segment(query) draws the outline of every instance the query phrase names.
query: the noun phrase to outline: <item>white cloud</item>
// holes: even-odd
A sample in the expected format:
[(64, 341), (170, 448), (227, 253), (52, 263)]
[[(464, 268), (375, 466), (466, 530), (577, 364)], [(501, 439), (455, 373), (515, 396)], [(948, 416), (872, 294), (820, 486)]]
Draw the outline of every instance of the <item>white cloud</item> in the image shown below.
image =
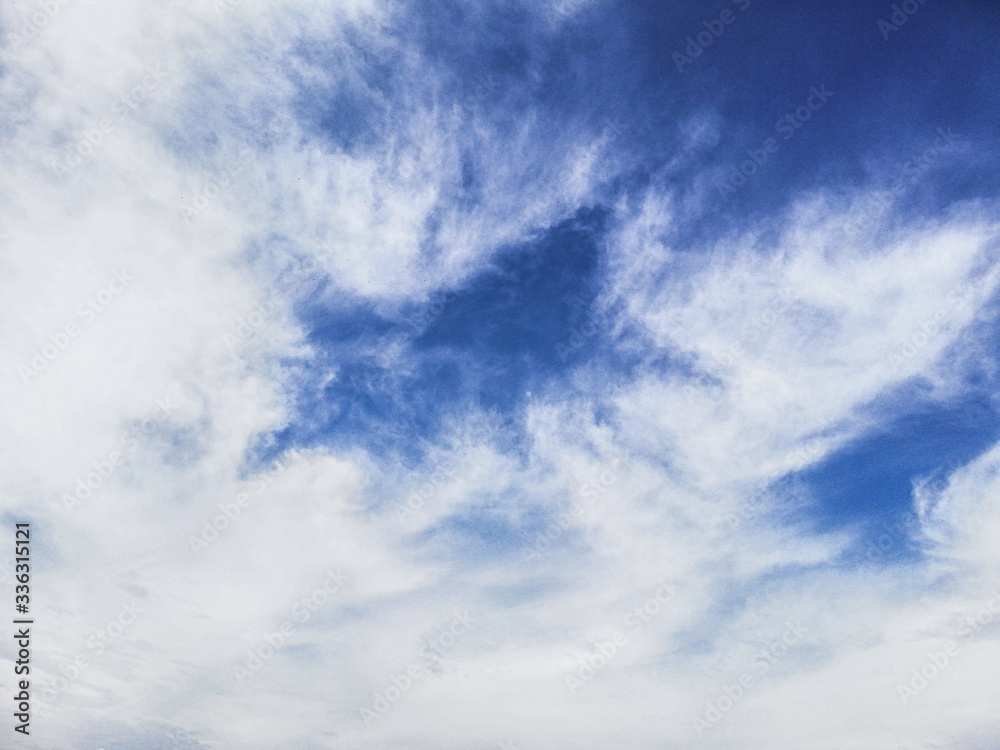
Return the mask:
[[(863, 203), (838, 207), (822, 196), (787, 215), (776, 247), (762, 250), (763, 233), (738, 236), (707, 250), (700, 267), (684, 266), (663, 238), (672, 197), (651, 193), (635, 208), (622, 203), (605, 303), (627, 301), (626, 316), (659, 349), (682, 355), (709, 377), (691, 391), (682, 377), (647, 374), (602, 394), (533, 400), (526, 410), (527, 456), (504, 452), (496, 435), (432, 449), (423, 467), (365, 480), (378, 463), (362, 453), (300, 452), (270, 482), (245, 460), (255, 440), (294, 417), (283, 359), (311, 356), (290, 306), (313, 287), (286, 266), (314, 256), (332, 279), (331, 295), (356, 295), (388, 306), (424, 299), (482, 269), (497, 248), (545, 229), (589, 202), (616, 169), (608, 137), (579, 133), (558, 144), (527, 114), (506, 132), (480, 112), (458, 118), (426, 61), (403, 40), (382, 36), (392, 16), (384, 6), (291, 4), (288, 13), (245, 1), (220, 14), (213, 5), (95, 6), (67, 2), (31, 43), (7, 51), (3, 194), (10, 198), (0, 285), (3, 505), (8, 516), (33, 520), (37, 685), (78, 670), (36, 725), (40, 742), (74, 747), (91, 735), (109, 745), (126, 731), (162, 736), (161, 725), (184, 729), (217, 747), (492, 746), (506, 736), (522, 747), (648, 747), (699, 742), (691, 721), (796, 620), (809, 631), (702, 741), (706, 746), (880, 747), (945, 735), (955, 747), (970, 747), (995, 724), (989, 669), (998, 634), (991, 622), (962, 637), (956, 617), (980, 611), (995, 580), (995, 451), (955, 474), (944, 490), (919, 485), (916, 493), (932, 555), (913, 570), (835, 567), (848, 535), (813, 535), (765, 514), (733, 523), (734, 514), (771, 480), (825, 455), (870, 425), (863, 406), (910, 376), (927, 376), (943, 391), (960, 387), (940, 359), (977, 321), (998, 282), (989, 248), (997, 230), (987, 209), (961, 211), (943, 223), (866, 235), (843, 231)], [(390, 48), (415, 89), (391, 105), (391, 133), (378, 148), (339, 149), (294, 124), (295, 81), (264, 53), (288, 63), (301, 36), (338, 43), (348, 31), (380, 51)], [(467, 608), (478, 622), (371, 728), (357, 711), (419, 657), (422, 645)], [(427, 536), (459, 513), (485, 514), (515, 530), (507, 543), (533, 545), (538, 528), (555, 534), (532, 558), (476, 556), (451, 537)], [(349, 582), (311, 615), (245, 685), (232, 671), (339, 567)], [(908, 705), (896, 687), (950, 638), (962, 638), (960, 656)], [(620, 630), (629, 642), (574, 695), (565, 680)], [(189, 541), (258, 482), (265, 487), (199, 555)], [(361, 81), (360, 58), (345, 53), (322, 69), (299, 61), (295, 75)], [(625, 619), (666, 580), (677, 581), (677, 593), (635, 633)], [(481, 199), (472, 207), (459, 205), (464, 157), (481, 172)], [(427, 481), (432, 487), (422, 506), (402, 523), (395, 511)], [(99, 486), (70, 510), (63, 500), (96, 472)], [(134, 277), (116, 293), (109, 284), (116, 273)], [(23, 379), (37, 350), (47, 364)], [(768, 498), (797, 508), (807, 497)], [(143, 84), (158, 63), (168, 74)], [(610, 402), (616, 422), (596, 417)]]

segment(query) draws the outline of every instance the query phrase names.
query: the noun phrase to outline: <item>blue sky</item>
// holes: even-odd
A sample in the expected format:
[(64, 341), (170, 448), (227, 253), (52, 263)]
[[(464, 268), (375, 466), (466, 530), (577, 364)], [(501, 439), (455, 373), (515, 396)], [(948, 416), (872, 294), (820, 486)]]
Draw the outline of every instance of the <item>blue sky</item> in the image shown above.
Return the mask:
[[(996, 742), (998, 692), (992, 669), (1000, 649), (1000, 436), (998, 140), (1000, 6), (992, 2), (817, 3), (722, 0), (681, 4), (572, 0), (514, 3), (381, 0), (48, 5), (22, 0), (0, 11), (5, 171), (0, 212), (3, 518), (31, 524), (38, 538), (33, 583), (37, 621), (31, 738), (0, 728), (15, 748), (463, 748), (943, 748), (977, 750)], [(5, 601), (14, 595), (10, 556), (0, 550)], [(3, 645), (0, 672), (10, 677), (15, 651)]]

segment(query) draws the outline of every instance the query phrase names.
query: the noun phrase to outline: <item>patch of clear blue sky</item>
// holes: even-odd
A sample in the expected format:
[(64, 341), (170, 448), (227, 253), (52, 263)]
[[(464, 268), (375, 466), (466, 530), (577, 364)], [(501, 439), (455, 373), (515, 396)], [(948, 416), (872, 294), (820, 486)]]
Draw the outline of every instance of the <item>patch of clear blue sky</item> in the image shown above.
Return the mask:
[[(932, 395), (926, 383), (915, 381), (906, 384), (897, 392), (883, 396), (864, 408), (865, 416), (877, 424), (874, 428), (826, 458), (817, 465), (789, 476), (777, 483), (776, 489), (798, 485), (805, 488), (812, 501), (802, 512), (806, 527), (820, 532), (847, 527), (860, 531), (857, 554), (912, 513), (912, 492), (914, 480), (927, 479), (938, 482), (1000, 440), (1000, 407), (992, 392), (977, 388), (944, 401)], [(878, 557), (885, 561), (907, 557), (916, 552), (903, 542), (904, 533), (893, 531), (894, 543)]]
[[(340, 309), (305, 304), (300, 314), (319, 357), (299, 368), (296, 382), (297, 418), (275, 437), (272, 450), (293, 445), (326, 444), (343, 448), (361, 446), (376, 454), (415, 460), (421, 455), (425, 440), (433, 440), (444, 422), (473, 412), (493, 414), (514, 425), (527, 395), (567, 386), (567, 373), (582, 360), (604, 351), (607, 328), (598, 326), (582, 346), (562, 352), (557, 346), (570, 344), (574, 329), (587, 322), (593, 311), (601, 259), (598, 245), (605, 221), (604, 211), (584, 211), (531, 243), (500, 253), (493, 265), (441, 299), (389, 317), (362, 303), (346, 304)], [(389, 368), (380, 364), (380, 355), (389, 342), (403, 340), (407, 343), (406, 364)]]

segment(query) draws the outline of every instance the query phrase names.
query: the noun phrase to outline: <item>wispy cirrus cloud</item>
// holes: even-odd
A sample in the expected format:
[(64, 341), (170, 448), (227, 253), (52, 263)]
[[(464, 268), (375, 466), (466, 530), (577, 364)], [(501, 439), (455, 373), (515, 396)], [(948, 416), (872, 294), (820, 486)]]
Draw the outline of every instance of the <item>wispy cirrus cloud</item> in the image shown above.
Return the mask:
[[(717, 7), (665, 8), (617, 4), (241, 3), (94, 6), (82, 1), (5, 8), (2, 291), (3, 506), (5, 518), (32, 521), (36, 560), (38, 746), (107, 747), (636, 747), (977, 747), (995, 732), (995, 525), (997, 208), (988, 107), (996, 84), (980, 59), (995, 12), (973, 3), (947, 14), (931, 4), (887, 45), (878, 33), (879, 10), (750, 7), (729, 25)], [(705, 29), (714, 43), (679, 72), (670, 44)], [(750, 158), (756, 168), (732, 194), (717, 187)], [(821, 110), (806, 99), (822, 81), (835, 93)], [(780, 116), (795, 135), (768, 149)], [(946, 57), (948, 33), (968, 36), (968, 46)]]

